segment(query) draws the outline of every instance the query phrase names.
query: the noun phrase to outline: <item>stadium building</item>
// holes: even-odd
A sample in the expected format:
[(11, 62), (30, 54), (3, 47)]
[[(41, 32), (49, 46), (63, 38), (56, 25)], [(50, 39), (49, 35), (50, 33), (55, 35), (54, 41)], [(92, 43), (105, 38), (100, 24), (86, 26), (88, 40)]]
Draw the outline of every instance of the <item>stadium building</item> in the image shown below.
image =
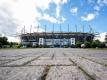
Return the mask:
[(57, 47), (70, 46), (75, 45), (77, 41), (81, 41), (81, 42), (93, 40), (94, 36), (92, 33), (77, 32), (34, 32), (36, 33), (31, 33), (21, 34), (20, 36), (21, 40), (21, 44), (24, 46), (29, 45), (27, 44), (32, 43), (33, 46), (38, 45), (46, 45), (52, 47)]

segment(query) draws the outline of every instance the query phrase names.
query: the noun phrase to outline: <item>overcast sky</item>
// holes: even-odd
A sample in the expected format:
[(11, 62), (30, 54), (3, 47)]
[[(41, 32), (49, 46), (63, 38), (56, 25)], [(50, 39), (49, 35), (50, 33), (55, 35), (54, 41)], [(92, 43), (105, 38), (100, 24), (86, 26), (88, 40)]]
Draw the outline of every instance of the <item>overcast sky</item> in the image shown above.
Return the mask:
[(30, 28), (32, 24), (32, 32), (36, 32), (37, 31), (37, 27), (39, 24), (40, 28), (39, 31), (43, 31), (44, 29), (44, 25), (48, 26), (47, 27), (47, 31), (52, 31), (52, 26), (54, 23), (55, 27), (55, 31), (59, 31), (59, 27), (61, 23), (62, 29), (63, 31), (67, 31), (67, 26), (69, 23), (70, 27), (70, 31), (75, 31), (75, 25), (77, 25), (78, 29), (79, 32), (84, 24), (85, 30), (85, 32), (87, 32), (89, 31), (89, 27), (87, 26), (91, 25), (93, 29), (97, 32), (107, 32), (107, 0), (0, 0), (0, 34), (4, 35), (8, 37), (10, 41), (17, 41), (15, 35), (13, 34), (19, 34), (24, 27), (25, 25), (25, 30), (26, 32), (30, 32)]

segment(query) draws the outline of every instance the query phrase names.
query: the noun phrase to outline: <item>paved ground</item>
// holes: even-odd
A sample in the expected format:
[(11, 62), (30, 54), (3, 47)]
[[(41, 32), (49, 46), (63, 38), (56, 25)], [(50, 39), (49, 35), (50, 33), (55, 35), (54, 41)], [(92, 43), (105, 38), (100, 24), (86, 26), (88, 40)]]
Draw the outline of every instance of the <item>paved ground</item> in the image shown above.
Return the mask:
[(81, 49), (63, 48), (51, 48), (47, 49), (25, 49), (7, 50), (0, 50), (0, 80), (107, 80), (107, 50), (93, 50)]

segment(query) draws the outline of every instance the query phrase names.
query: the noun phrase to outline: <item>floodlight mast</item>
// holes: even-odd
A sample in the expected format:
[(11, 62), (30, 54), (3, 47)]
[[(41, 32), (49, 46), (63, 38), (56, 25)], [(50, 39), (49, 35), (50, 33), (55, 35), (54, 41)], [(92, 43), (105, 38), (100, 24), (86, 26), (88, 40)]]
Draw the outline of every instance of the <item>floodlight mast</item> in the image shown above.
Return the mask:
[(62, 35), (61, 27), (61, 23), (60, 26), (60, 48), (61, 46), (61, 33)]
[(24, 35), (25, 33), (25, 24), (24, 26)]
[(69, 46), (69, 38), (70, 40), (69, 33), (69, 23), (68, 26), (68, 48)]
[(77, 32), (77, 25), (75, 24), (76, 34)]
[(54, 47), (54, 23), (52, 27), (53, 27), (52, 30), (53, 28), (52, 33), (53, 37), (52, 35), (53, 39), (52, 37), (53, 41), (52, 39), (52, 44)]
[(83, 34), (84, 32), (84, 24), (83, 26)]
[(46, 45), (46, 32), (47, 26), (45, 24), (45, 38), (44, 41)]
[(32, 30), (32, 26), (31, 24), (30, 31), (30, 35)]
[[(37, 27), (37, 39), (38, 41), (39, 42), (39, 24)], [(38, 45), (40, 44), (38, 43)]]
[(90, 30), (89, 33), (94, 33), (94, 30), (90, 24), (89, 26)]

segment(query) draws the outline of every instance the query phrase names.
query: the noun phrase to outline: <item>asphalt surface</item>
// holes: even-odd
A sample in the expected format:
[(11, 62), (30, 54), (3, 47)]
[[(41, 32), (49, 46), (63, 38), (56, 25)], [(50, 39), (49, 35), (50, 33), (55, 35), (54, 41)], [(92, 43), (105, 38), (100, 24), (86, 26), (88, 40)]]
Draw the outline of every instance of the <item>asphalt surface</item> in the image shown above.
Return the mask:
[(34, 48), (35, 49), (16, 49), (0, 50), (0, 80), (107, 80), (107, 50), (95, 50), (89, 49), (91, 50), (85, 49), (65, 48), (42, 48), (38, 49)]

